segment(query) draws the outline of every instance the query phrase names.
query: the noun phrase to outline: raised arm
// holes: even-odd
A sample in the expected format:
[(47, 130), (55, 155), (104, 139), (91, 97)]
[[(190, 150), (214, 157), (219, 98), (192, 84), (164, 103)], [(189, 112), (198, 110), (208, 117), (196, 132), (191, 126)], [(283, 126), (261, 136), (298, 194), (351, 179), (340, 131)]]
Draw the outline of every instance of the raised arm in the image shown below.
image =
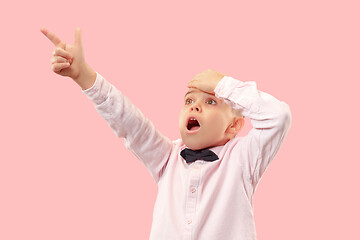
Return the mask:
[(249, 170), (254, 186), (257, 185), (266, 169), (280, 148), (289, 129), (291, 124), (291, 112), (288, 104), (279, 100), (267, 93), (258, 90), (256, 82), (243, 82), (227, 76), (220, 81), (215, 90), (217, 96), (230, 104), (234, 109), (241, 109), (244, 116), (250, 118), (253, 127), (247, 136), (245, 140), (249, 158)]
[(54, 34), (45, 28), (39, 29), (55, 46), (51, 60), (51, 68), (57, 74), (71, 78), (80, 86), (82, 90), (94, 104), (97, 111), (107, 122), (117, 136), (125, 139), (125, 146), (129, 149), (142, 161), (149, 170), (155, 181), (158, 182), (163, 170), (167, 164), (167, 160), (172, 148), (172, 142), (157, 131), (149, 120), (145, 118), (141, 112), (119, 91), (99, 74), (90, 68), (85, 60), (83, 47), (81, 39), (81, 28), (75, 29), (75, 40), (73, 45), (67, 44)]
[(140, 110), (133, 105), (123, 94), (98, 73), (97, 72), (97, 77), (93, 86), (86, 90), (82, 90), (86, 95), (94, 104), (97, 111), (106, 121), (118, 138), (124, 138), (126, 147), (133, 152), (136, 157), (143, 162), (150, 172), (155, 181), (158, 182), (166, 165), (172, 149), (172, 142), (166, 137), (156, 130), (152, 123), (142, 114)]

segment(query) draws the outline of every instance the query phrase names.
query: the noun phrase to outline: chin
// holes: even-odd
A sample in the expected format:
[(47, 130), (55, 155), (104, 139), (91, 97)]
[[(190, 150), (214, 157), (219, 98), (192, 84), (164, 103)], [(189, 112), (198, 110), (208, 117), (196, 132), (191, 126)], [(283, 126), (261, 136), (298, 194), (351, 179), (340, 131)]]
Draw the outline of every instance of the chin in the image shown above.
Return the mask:
[(189, 148), (193, 150), (197, 150), (209, 148), (224, 145), (230, 140), (225, 136), (217, 137), (215, 136), (220, 134), (221, 133), (217, 134), (218, 133), (210, 134), (204, 134), (204, 132), (200, 129), (198, 132), (194, 133), (189, 133), (189, 130), (185, 129), (180, 129), (180, 133), (183, 143)]

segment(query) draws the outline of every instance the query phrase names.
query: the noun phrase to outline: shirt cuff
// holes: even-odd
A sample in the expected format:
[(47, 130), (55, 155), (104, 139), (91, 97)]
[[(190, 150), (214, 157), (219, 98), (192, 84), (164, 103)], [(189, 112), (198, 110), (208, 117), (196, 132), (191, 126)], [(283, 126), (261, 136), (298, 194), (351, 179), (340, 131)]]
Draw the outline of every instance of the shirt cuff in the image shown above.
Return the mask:
[(215, 89), (214, 88), (215, 96), (223, 100), (233, 108), (242, 110), (242, 114), (243, 112), (246, 116), (248, 111), (256, 112), (259, 111), (259, 107), (257, 103), (258, 95), (257, 86), (256, 82), (252, 81), (244, 82), (233, 78), (229, 76), (224, 76), (217, 85)]
[(81, 90), (87, 97), (97, 105), (99, 105), (106, 101), (106, 100), (108, 97), (108, 93), (110, 89), (110, 87), (109, 85), (101, 75), (97, 72), (96, 71), (97, 76), (95, 81), (93, 85), (89, 88), (84, 90)]

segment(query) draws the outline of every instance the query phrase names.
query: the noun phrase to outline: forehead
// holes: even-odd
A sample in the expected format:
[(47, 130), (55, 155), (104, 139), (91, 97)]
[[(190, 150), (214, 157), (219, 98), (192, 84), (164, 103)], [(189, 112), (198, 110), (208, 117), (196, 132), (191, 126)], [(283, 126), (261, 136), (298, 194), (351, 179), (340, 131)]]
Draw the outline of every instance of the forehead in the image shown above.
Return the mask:
[(186, 94), (185, 94), (184, 98), (188, 95), (192, 96), (190, 95), (206, 96), (208, 97), (209, 96), (215, 97), (215, 94), (212, 94), (204, 92), (194, 88), (190, 88)]

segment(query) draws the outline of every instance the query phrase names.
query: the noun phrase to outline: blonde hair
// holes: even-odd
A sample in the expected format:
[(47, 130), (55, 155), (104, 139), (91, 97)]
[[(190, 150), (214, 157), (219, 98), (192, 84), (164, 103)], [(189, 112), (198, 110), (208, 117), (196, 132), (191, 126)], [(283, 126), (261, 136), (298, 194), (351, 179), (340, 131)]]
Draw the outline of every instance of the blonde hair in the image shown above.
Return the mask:
[(240, 117), (245, 118), (242, 114), (242, 110), (238, 109), (231, 108), (232, 113), (237, 117)]

